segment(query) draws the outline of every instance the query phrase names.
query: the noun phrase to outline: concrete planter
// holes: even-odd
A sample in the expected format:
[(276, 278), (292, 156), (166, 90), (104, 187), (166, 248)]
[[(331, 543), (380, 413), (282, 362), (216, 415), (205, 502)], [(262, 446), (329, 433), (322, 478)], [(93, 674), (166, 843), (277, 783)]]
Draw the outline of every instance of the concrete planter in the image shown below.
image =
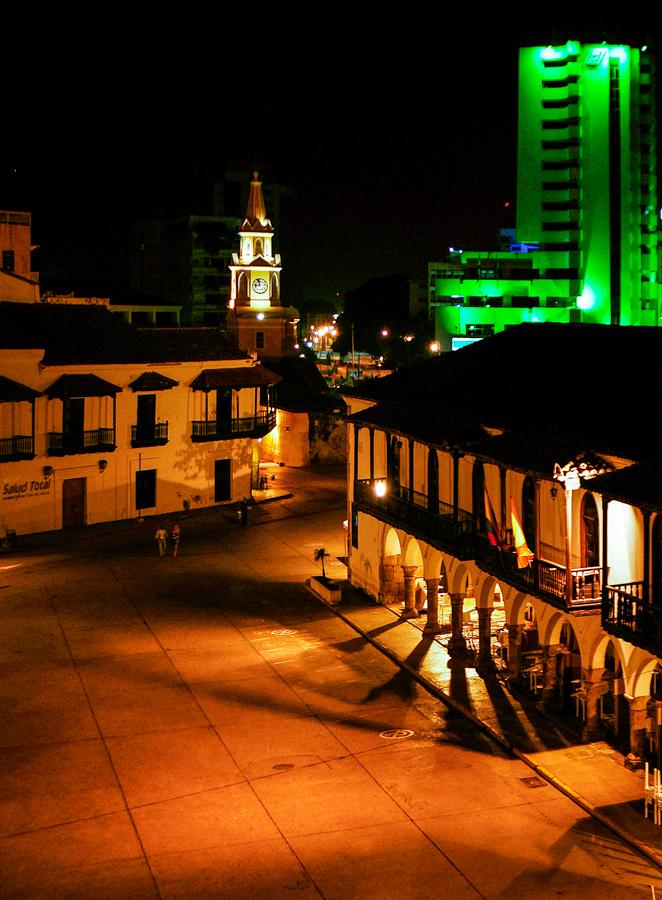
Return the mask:
[(308, 585), (313, 592), (327, 603), (331, 605), (336, 605), (340, 603), (341, 599), (341, 586), (337, 581), (319, 576), (315, 576), (308, 579)]

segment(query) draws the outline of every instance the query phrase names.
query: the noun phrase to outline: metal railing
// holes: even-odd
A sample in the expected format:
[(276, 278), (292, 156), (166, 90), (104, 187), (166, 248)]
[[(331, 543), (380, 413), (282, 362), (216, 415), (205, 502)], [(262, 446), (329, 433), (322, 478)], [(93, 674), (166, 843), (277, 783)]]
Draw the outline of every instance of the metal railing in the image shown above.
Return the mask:
[(34, 457), (34, 441), (32, 436), (28, 435), (16, 435), (12, 437), (0, 439), (0, 461), (16, 461), (24, 459), (30, 459)]
[(192, 425), (191, 440), (199, 442), (204, 441), (229, 439), (237, 437), (263, 437), (276, 426), (276, 410), (270, 410), (248, 417), (233, 418), (224, 422), (215, 420), (193, 420)]
[(168, 422), (162, 423), (152, 423), (148, 426), (136, 425), (131, 425), (131, 443), (133, 447), (160, 445), (167, 443), (168, 439)]
[(417, 534), (423, 539), (449, 548), (462, 559), (472, 558), (474, 540), (473, 517), (463, 509), (454, 510), (452, 506), (442, 501), (432, 500), (425, 495), (402, 486), (390, 484), (386, 494), (380, 498), (375, 492), (375, 486), (381, 479), (354, 481), (354, 501), (369, 511), (373, 510), (395, 524), (406, 528)]
[(115, 450), (115, 428), (99, 428), (91, 430), (71, 433), (67, 432), (47, 432), (47, 454), (52, 455), (68, 455), (80, 453), (107, 452)]

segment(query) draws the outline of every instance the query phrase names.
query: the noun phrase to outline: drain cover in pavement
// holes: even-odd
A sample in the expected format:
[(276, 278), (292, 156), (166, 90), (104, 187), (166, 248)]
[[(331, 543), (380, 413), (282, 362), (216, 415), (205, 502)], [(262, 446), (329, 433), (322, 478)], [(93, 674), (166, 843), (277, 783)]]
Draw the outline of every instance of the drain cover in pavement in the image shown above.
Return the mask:
[(280, 763), (282, 764), (277, 764), (272, 767), (272, 769), (278, 771), (287, 770), (293, 768), (294, 768), (294, 764), (290, 763)]
[(279, 636), (289, 635), (297, 633), (296, 630), (288, 629), (276, 629), (271, 632), (272, 635)]
[(580, 747), (576, 748), (568, 749), (564, 754), (571, 760), (591, 758), (594, 754), (592, 749), (589, 747)]
[(520, 779), (522, 783), (526, 786), (530, 788), (536, 788), (545, 787), (546, 783), (541, 779), (537, 776), (531, 776), (529, 777), (525, 777)]
[(381, 732), (379, 736), (382, 738), (390, 740), (407, 738), (411, 737), (415, 734), (412, 730), (404, 729), (393, 729)]

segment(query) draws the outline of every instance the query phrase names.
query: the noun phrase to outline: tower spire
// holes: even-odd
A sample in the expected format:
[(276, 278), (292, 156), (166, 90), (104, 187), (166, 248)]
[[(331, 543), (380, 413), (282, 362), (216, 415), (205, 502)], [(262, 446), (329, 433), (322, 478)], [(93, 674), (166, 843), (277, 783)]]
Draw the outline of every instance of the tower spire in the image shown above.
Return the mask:
[(254, 223), (258, 222), (263, 226), (269, 222), (267, 218), (262, 189), (262, 183), (259, 179), (257, 171), (254, 171), (250, 189), (245, 219), (250, 223)]

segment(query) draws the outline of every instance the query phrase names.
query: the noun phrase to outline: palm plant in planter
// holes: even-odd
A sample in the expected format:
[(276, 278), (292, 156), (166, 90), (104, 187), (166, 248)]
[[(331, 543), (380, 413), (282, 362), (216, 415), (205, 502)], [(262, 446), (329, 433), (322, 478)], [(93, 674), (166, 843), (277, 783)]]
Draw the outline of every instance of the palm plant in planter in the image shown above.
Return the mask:
[(321, 562), (322, 570), (322, 579), (326, 582), (325, 562), (325, 558), (330, 555), (325, 547), (320, 547), (315, 550), (314, 555), (314, 561)]

